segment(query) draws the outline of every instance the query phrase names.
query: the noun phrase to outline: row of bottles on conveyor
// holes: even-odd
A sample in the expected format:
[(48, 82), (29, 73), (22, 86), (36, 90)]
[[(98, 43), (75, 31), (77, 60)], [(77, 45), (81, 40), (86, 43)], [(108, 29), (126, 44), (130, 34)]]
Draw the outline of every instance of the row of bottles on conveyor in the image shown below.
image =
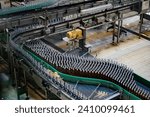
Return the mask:
[(69, 71), (73, 72), (75, 70), (79, 71), (78, 74), (78, 75), (82, 75), (82, 73), (87, 73), (89, 76), (94, 77), (92, 74), (95, 74), (95, 76), (98, 76), (98, 74), (107, 75), (105, 76), (111, 77), (115, 80), (121, 83), (122, 84), (126, 85), (130, 85), (130, 84), (127, 80), (129, 77), (130, 79), (129, 81), (133, 80), (133, 72), (129, 69), (124, 66), (120, 66), (115, 63), (112, 63), (112, 61), (103, 60), (91, 59), (70, 55), (67, 54), (63, 55), (62, 55), (53, 49), (48, 47), (48, 45), (46, 45), (42, 42), (40, 41), (36, 41), (35, 44), (34, 44), (30, 46), (31, 50), (35, 52), (40, 56), (56, 67), (60, 67), (68, 70), (69, 73)]
[(97, 59), (80, 57), (67, 54), (62, 54), (57, 51), (40, 40), (36, 40), (36, 41), (29, 42), (29, 43), (25, 45), (28, 47), (34, 52), (43, 58), (55, 68), (59, 71), (69, 74), (77, 76), (96, 78), (100, 78), (114, 82), (117, 84), (118, 84), (129, 90), (130, 92), (134, 92), (143, 97), (147, 99), (148, 98), (149, 100), (150, 96), (150, 93), (144, 89), (139, 87), (135, 81), (133, 71), (126, 66), (119, 64), (110, 60), (101, 60)]
[(42, 76), (48, 80), (53, 84), (55, 84), (55, 86), (57, 86), (60, 90), (61, 91), (62, 91), (70, 95), (73, 99), (84, 100), (88, 99), (88, 98), (74, 87), (72, 87), (74, 86), (67, 83), (64, 81), (63, 80), (59, 75), (57, 72), (53, 72), (47, 68), (39, 62), (36, 61), (32, 56), (27, 53), (26, 54), (26, 55), (30, 60), (34, 67), (34, 70)]

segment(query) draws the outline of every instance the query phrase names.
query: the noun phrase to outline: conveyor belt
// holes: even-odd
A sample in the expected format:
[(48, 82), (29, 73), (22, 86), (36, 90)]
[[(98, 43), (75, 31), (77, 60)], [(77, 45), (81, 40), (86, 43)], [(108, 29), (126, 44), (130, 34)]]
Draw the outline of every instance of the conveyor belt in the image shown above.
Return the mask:
[[(74, 56), (67, 55), (67, 54), (62, 56), (61, 53), (58, 54), (58, 50), (57, 52), (55, 49), (53, 49), (43, 42), (42, 41), (38, 40), (40, 41), (30, 42), (27, 45), (32, 47), (30, 48), (31, 47), (27, 48), (27, 49), (40, 57), (49, 63), (55, 68), (64, 73), (76, 76), (92, 77), (97, 78), (102, 78), (102, 79), (110, 81), (120, 85), (121, 86), (126, 89), (143, 99), (149, 99), (149, 92), (141, 87), (137, 86), (137, 85), (133, 79), (134, 76), (132, 71), (123, 66), (117, 65), (115, 62), (111, 63), (111, 61), (107, 61), (103, 60), (102, 61), (90, 59), (86, 59), (81, 57), (77, 58)], [(19, 30), (13, 33), (12, 38), (13, 39), (14, 39), (19, 35), (25, 32), (30, 32), (30, 30), (27, 31), (24, 29), (20, 30)], [(49, 58), (44, 58), (48, 55), (52, 57), (53, 61), (49, 62)], [(51, 51), (51, 49), (55, 51), (51, 52), (46, 54), (45, 51), (49, 50), (50, 49)], [(62, 63), (57, 63), (57, 61), (60, 61), (60, 59)], [(38, 55), (42, 53), (44, 56), (40, 55)], [(41, 53), (36, 53), (35, 51), (39, 52)], [(62, 58), (64, 60), (61, 60), (61, 56)], [(70, 59), (71, 61), (73, 63), (70, 63)], [(38, 49), (36, 46), (39, 46)], [(49, 48), (49, 49), (45, 49), (48, 47)], [(53, 63), (55, 64), (51, 64), (51, 62)], [(73, 64), (73, 68), (72, 70), (72, 66)], [(36, 44), (35, 42), (37, 42), (37, 45)], [(64, 59), (68, 58), (67, 59), (67, 60)], [(39, 29), (34, 29), (37, 30)], [(44, 46), (42, 45), (43, 44), (44, 44)], [(61, 64), (62, 66), (59, 65)], [(68, 67), (69, 64), (69, 69)], [(41, 44), (41, 42), (43, 43)], [(44, 55), (45, 53), (46, 55)], [(60, 55), (58, 56), (56, 55)], [(96, 61), (96, 65), (95, 63)], [(67, 62), (67, 66), (66, 64)], [(95, 70), (96, 68), (96, 72)], [(57, 59), (59, 60), (56, 60)], [(93, 66), (94, 65), (96, 66)]]
[[(26, 51), (18, 46), (18, 45), (14, 43), (14, 39), (15, 41), (16, 39), (18, 35), (18, 34), (22, 34), (23, 33), (22, 31), (20, 32), (17, 31), (16, 33), (13, 33), (12, 40), (10, 40), (10, 44), (13, 49), (17, 54), (18, 52), (18, 55), (28, 63), (31, 68), (33, 68), (36, 73), (40, 75), (41, 78), (48, 80), (49, 78), (47, 78), (45, 77), (49, 77), (49, 75), (45, 75), (48, 73), (44, 71), (47, 69), (52, 70), (54, 72), (59, 72), (60, 76), (66, 80), (68, 81), (68, 80), (72, 82), (80, 80), (80, 82), (84, 83), (85, 84), (94, 84), (92, 83), (99, 85), (97, 84), (102, 83), (104, 86), (109, 87), (113, 89), (118, 89), (116, 90), (123, 91), (124, 93), (124, 94), (129, 96), (129, 99), (140, 99), (140, 98), (132, 94), (120, 87), (120, 86), (113, 83), (109, 81), (97, 79), (79, 77), (70, 75), (64, 74), (58, 71), (49, 64), (33, 54), (31, 52), (27, 51)], [(71, 92), (67, 90), (64, 90), (64, 88), (60, 90), (68, 91), (66, 92), (70, 94), (73, 96), (75, 96), (74, 98), (82, 98), (86, 99), (86, 97), (82, 95), (76, 95), (77, 93), (78, 92), (71, 91)], [(52, 80), (51, 83), (52, 81), (52, 86), (56, 87), (55, 84), (55, 80), (51, 78), (50, 78)], [(57, 84), (60, 88), (59, 82), (58, 84), (59, 80), (57, 83)], [(75, 95), (73, 95), (72, 94), (74, 94), (75, 92)], [(44, 76), (42, 75), (43, 73), (44, 75)]]
[[(53, 18), (49, 18), (51, 19), (48, 21), (52, 23), (48, 24), (50, 28), (51, 28), (51, 27), (55, 29), (55, 24), (60, 25), (64, 24), (64, 27), (67, 27), (68, 26), (68, 22), (72, 23), (75, 22), (80, 22), (82, 20), (86, 19), (88, 20), (93, 18), (93, 16), (101, 15), (105, 16), (106, 14), (110, 14), (115, 13), (119, 11), (120, 11), (120, 12), (130, 8), (138, 3), (140, 2), (138, 1), (133, 1), (130, 3), (126, 4), (122, 6), (116, 7), (109, 10), (104, 11), (97, 13), (92, 14), (84, 16), (75, 18), (71, 18), (71, 20), (68, 20), (68, 19), (64, 21), (63, 17), (66, 17), (67, 13), (66, 15), (61, 13), (62, 17), (54, 17), (54, 19)], [(9, 18), (6, 23), (5, 20), (1, 23), (2, 27), (1, 25), (1, 31), (4, 28), (12, 28), (22, 26), (27, 26), (32, 24), (30, 23), (32, 23), (36, 25), (40, 22), (35, 21), (35, 17), (37, 15), (37, 16), (41, 14), (37, 14), (36, 13), (38, 11), (34, 12), (33, 13), (33, 14), (29, 15), (25, 16), (25, 15), (22, 16), (20, 12), (15, 15), (17, 15), (19, 16), (15, 19), (14, 17), (13, 20), (9, 20)], [(90, 1), (86, 1), (84, 2), (82, 4), (82, 2), (71, 5), (65, 6), (60, 6), (48, 9), (47, 8), (48, 12), (50, 9), (50, 13), (51, 15), (55, 15), (56, 14), (52, 12), (56, 10), (58, 12), (57, 10), (63, 10), (63, 8), (68, 8), (75, 7), (77, 5), (81, 5), (90, 3), (88, 2)], [(77, 11), (76, 15), (78, 14), (80, 16), (80, 12)], [(62, 21), (58, 21), (57, 23), (57, 20), (61, 20), (58, 18), (61, 18)], [(29, 11), (25, 11), (25, 13), (30, 13)], [(43, 13), (45, 9), (42, 9)], [(51, 20), (52, 20), (56, 20), (52, 22)], [(2, 15), (1, 12), (0, 15)], [(43, 14), (42, 12), (41, 15)], [(49, 12), (48, 15), (49, 17)], [(38, 12), (40, 12), (39, 10)], [(34, 16), (34, 14), (35, 13), (35, 14)]]
[(120, 65), (110, 60), (102, 60), (87, 58), (78, 57), (71, 55), (63, 54), (63, 55), (56, 50), (52, 48), (40, 40), (36, 40), (36, 41), (27, 42), (25, 48), (34, 53), (46, 61), (55, 68), (59, 71), (63, 72), (64, 73), (76, 76), (89, 77), (98, 78), (108, 80), (112, 82), (116, 83), (127, 89), (140, 97), (144, 99), (150, 99), (150, 93), (146, 90), (141, 87), (139, 87), (136, 83), (134, 79), (134, 75), (132, 70), (123, 65)]
[[(89, 97), (89, 99), (98, 100), (104, 99), (108, 98), (113, 99), (114, 98), (118, 96), (118, 95), (113, 95), (116, 94), (116, 91), (118, 94), (118, 91), (113, 90), (102, 86), (101, 85), (95, 86), (97, 85), (93, 85), (79, 84), (71, 83), (67, 82), (70, 84), (85, 95), (87, 97)], [(113, 96), (113, 98), (112, 98), (112, 94)], [(120, 93), (119, 94), (120, 96)]]
[(63, 5), (57, 3), (59, 3), (59, 0), (49, 0), (46, 2), (42, 2), (35, 4), (31, 4), (23, 6), (15, 7), (7, 9), (4, 9), (0, 10), (0, 17), (5, 16), (7, 16), (11, 14), (12, 15), (16, 15), (20, 14), (19, 15), (24, 13), (28, 13), (26, 12), (31, 13), (37, 11), (53, 10), (55, 10), (61, 8), (67, 8), (78, 5), (83, 4), (87, 4), (93, 2), (100, 1), (102, 0), (84, 0), (77, 2), (79, 1), (70, 4), (70, 2), (67, 3)]
[(32, 4), (23, 6), (16, 7), (5, 9), (1, 9), (0, 12), (0, 16), (5, 16), (11, 14), (15, 15), (13, 14), (19, 14), (23, 12), (30, 11), (35, 11), (35, 9), (40, 9), (38, 8), (42, 9), (40, 8), (50, 6), (56, 3), (58, 1), (56, 0), (50, 0), (46, 2), (41, 2), (36, 4)]
[[(143, 99), (150, 99), (150, 92), (142, 87), (138, 85), (134, 79), (133, 71), (125, 66), (117, 63), (110, 60), (98, 60), (93, 58), (89, 58), (77, 57), (73, 55), (59, 53), (57, 48), (57, 50), (48, 45), (42, 41), (41, 40), (37, 40), (35, 41), (27, 42), (25, 46), (24, 45), (25, 50), (27, 50), (41, 58), (43, 60), (50, 64), (53, 67), (59, 71), (63, 73), (75, 76), (81, 76), (86, 78), (88, 77), (106, 80), (110, 81), (116, 84), (118, 84), (122, 87), (126, 89), (130, 92), (134, 94)], [(97, 15), (95, 14), (91, 14), (93, 15), (86, 16), (60, 23), (52, 25), (49, 25), (49, 27), (52, 27), (58, 25), (66, 24), (69, 22), (73, 21), (80, 20), (83, 18), (85, 18), (90, 16)], [(115, 12), (121, 9), (132, 6), (130, 5), (132, 4), (121, 7), (118, 7), (114, 9), (110, 10), (107, 11), (109, 12)], [(18, 32), (16, 32), (12, 35), (12, 39), (14, 39), (26, 30), (22, 29), (23, 31), (18, 30)], [(96, 14), (100, 14), (102, 13), (106, 13), (106, 11), (99, 13)], [(59, 83), (54, 81), (56, 84), (60, 85)], [(35, 60), (32, 61), (36, 62)], [(118, 95), (119, 93), (115, 94)], [(41, 29), (43, 28), (42, 26)], [(30, 31), (29, 29), (28, 32)]]

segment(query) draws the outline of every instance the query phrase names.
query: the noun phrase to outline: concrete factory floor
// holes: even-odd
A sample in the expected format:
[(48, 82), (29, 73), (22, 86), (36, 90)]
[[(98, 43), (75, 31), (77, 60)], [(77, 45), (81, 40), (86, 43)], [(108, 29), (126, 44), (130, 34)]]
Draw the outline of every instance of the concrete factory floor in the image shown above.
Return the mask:
[[(144, 39), (139, 39), (138, 37), (135, 36), (131, 37), (123, 42), (119, 42), (121, 43), (117, 46), (110, 45), (103, 49), (100, 50), (102, 51), (97, 52), (97, 58), (101, 58), (112, 59), (119, 62), (120, 63), (126, 64), (128, 66), (133, 69), (135, 73), (150, 81), (150, 48), (150, 41), (148, 41)], [(92, 54), (95, 56), (95, 53)]]
[[(115, 46), (111, 44), (110, 43), (112, 39), (112, 37), (111, 32), (95, 32), (91, 31), (93, 32), (89, 34), (92, 36), (88, 36), (88, 43), (92, 44), (92, 40), (94, 42), (91, 55), (98, 57), (96, 58), (101, 58), (112, 59), (121, 63), (125, 64), (134, 70), (135, 73), (150, 81), (150, 41), (148, 41), (144, 39), (140, 39), (136, 36), (131, 35), (133, 34), (128, 33), (128, 36), (124, 37), (122, 37), (121, 42), (116, 46)], [(136, 17), (129, 18), (125, 20), (124, 21), (124, 26), (127, 28), (129, 28), (135, 31), (138, 31), (139, 29), (139, 24), (138, 26), (139, 18), (138, 16), (134, 16)], [(144, 34), (150, 37), (150, 32), (145, 32)], [(90, 39), (93, 38), (93, 40)]]

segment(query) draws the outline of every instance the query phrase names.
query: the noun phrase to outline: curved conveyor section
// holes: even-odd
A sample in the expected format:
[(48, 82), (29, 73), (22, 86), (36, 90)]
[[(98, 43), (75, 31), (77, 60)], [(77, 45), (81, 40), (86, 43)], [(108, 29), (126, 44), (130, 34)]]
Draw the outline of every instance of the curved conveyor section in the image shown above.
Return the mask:
[(25, 48), (32, 52), (36, 53), (35, 54), (43, 59), (48, 62), (48, 63), (59, 71), (64, 73), (67, 74), (75, 76), (88, 77), (94, 78), (107, 80), (115, 83), (120, 85), (121, 86), (126, 89), (143, 99), (150, 99), (150, 93), (137, 85), (134, 79), (134, 75), (132, 70), (123, 65), (119, 65), (116, 63), (110, 60), (102, 60), (87, 58), (79, 57), (71, 55), (61, 53), (49, 46), (40, 40), (36, 40), (36, 41), (27, 42)]
[[(83, 83), (89, 83), (98, 84), (101, 82), (109, 87), (109, 86), (113, 86), (117, 88), (119, 90), (124, 90), (122, 91), (133, 98), (131, 99), (138, 99), (139, 96), (142, 99), (150, 99), (150, 95), (149, 91), (146, 90), (141, 87), (138, 86), (134, 79), (134, 75), (132, 70), (123, 65), (118, 65), (117, 63), (110, 60), (103, 60), (79, 57), (71, 55), (65, 54), (63, 54), (59, 52), (53, 48), (49, 46), (40, 40), (35, 40), (33, 41), (27, 42), (24, 47), (23, 50), (24, 51), (28, 52), (35, 60), (35, 61), (39, 61), (40, 63), (45, 65), (48, 69), (53, 69), (54, 71), (58, 71), (61, 77), (65, 77), (65, 80), (74, 81), (78, 81), (80, 78)], [(37, 30), (39, 29), (35, 28), (28, 30), (24, 29), (18, 30), (15, 31), (10, 33), (10, 43), (15, 50), (19, 51), (19, 52), (26, 57), (22, 51), (20, 51), (22, 48), (15, 42), (19, 40), (19, 36), (30, 31)], [(127, 90), (125, 90), (121, 89), (123, 88)], [(13, 43), (14, 44), (16, 45), (14, 47)]]

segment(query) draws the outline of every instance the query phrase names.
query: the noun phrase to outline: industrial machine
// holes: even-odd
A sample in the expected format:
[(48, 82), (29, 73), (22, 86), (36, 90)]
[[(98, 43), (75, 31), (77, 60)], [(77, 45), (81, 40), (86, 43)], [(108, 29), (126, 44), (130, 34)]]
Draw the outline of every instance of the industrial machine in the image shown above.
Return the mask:
[(82, 38), (83, 36), (83, 31), (80, 29), (74, 29), (74, 30), (67, 32), (67, 37), (71, 40), (78, 39), (78, 40)]
[[(5, 21), (3, 18), (0, 23), (0, 30), (2, 31), (7, 28), (9, 28), (4, 32), (6, 45), (5, 47), (8, 53), (8, 61), (10, 65), (10, 71), (16, 79), (18, 92), (22, 93), (21, 89), (25, 89), (24, 92), (26, 92), (28, 86), (33, 87), (47, 96), (46, 99), (49, 99), (49, 95), (54, 94), (61, 99), (78, 99), (76, 100), (95, 99), (150, 99), (149, 82), (134, 73), (131, 69), (124, 65), (115, 62), (111, 60), (97, 59), (90, 55), (89, 56), (91, 57), (77, 56), (74, 53), (70, 54), (64, 51), (55, 44), (59, 40), (57, 40), (61, 35), (61, 40), (65, 35), (71, 41), (79, 40), (79, 45), (78, 49), (83, 55), (88, 53), (88, 49), (86, 46), (86, 34), (87, 30), (101, 26), (107, 24), (111, 24), (114, 30), (113, 35), (113, 42), (115, 42), (115, 37), (117, 37), (117, 43), (119, 43), (120, 36), (122, 29), (126, 33), (125, 29), (123, 29), (122, 24), (123, 18), (124, 20), (123, 13), (126, 11), (136, 11), (137, 14), (141, 14), (146, 12), (149, 7), (147, 6), (145, 10), (144, 8), (139, 12), (132, 8), (142, 5), (146, 5), (150, 1), (139, 1), (129, 0), (123, 3), (116, 3), (116, 4), (111, 1), (103, 2), (103, 4), (101, 0), (94, 0), (82, 1), (78, 3), (73, 3), (69, 5), (66, 4), (61, 6), (57, 5), (56, 0), (51, 2), (52, 5), (48, 7), (43, 3), (40, 8), (39, 5), (35, 5), (37, 11), (33, 11), (33, 9), (29, 6), (25, 8), (20, 8), (20, 12), (24, 14), (20, 16), (19, 13), (19, 9), (13, 9), (13, 11), (0, 11), (0, 16), (3, 17), (9, 14), (10, 18), (14, 14), (14, 19), (9, 18)], [(99, 92), (102, 96), (97, 97)], [(24, 11), (28, 11), (28, 14), (24, 13)], [(46, 22), (44, 26), (42, 21)], [(117, 34), (116, 35), (115, 30), (117, 30)], [(42, 33), (45, 31), (47, 33)], [(42, 7), (45, 5), (46, 7)], [(41, 21), (40, 19), (44, 19)], [(75, 28), (74, 26), (77, 24)], [(140, 36), (140, 34), (136, 34)], [(90, 93), (90, 89), (92, 90)], [(4, 45), (3, 43), (0, 44)]]

